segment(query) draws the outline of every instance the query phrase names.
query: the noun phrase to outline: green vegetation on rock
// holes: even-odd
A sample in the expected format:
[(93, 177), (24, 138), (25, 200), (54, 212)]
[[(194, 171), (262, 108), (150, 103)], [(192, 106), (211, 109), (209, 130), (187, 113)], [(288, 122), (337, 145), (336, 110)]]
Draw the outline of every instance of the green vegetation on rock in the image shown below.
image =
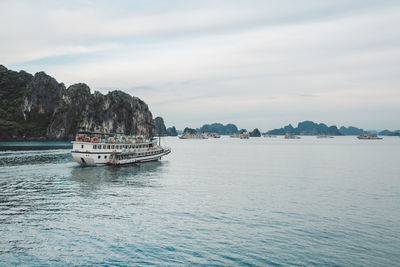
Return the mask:
[(167, 135), (167, 130), (162, 117), (157, 117), (154, 119), (155, 131), (155, 135), (158, 136), (163, 136)]
[(256, 128), (251, 132), (249, 133), (250, 137), (261, 137), (261, 135), (260, 131)]
[(176, 129), (175, 126), (174, 126), (167, 128), (167, 135), (170, 136), (177, 136), (178, 134)]
[(304, 121), (297, 124), (299, 125), (295, 128), (290, 124), (282, 128), (278, 129), (271, 130), (267, 132), (268, 134), (279, 135), (285, 135), (286, 133), (300, 135), (333, 135), (337, 136), (338, 135), (342, 135), (339, 131), (336, 126), (331, 126), (329, 127), (323, 123), (318, 124), (311, 121)]
[(154, 135), (154, 121), (146, 103), (121, 91), (114, 91), (104, 95), (98, 92), (91, 94), (90, 89), (86, 84), (80, 83), (72, 85), (68, 88), (43, 72), (38, 72), (34, 76), (23, 71), (17, 72), (9, 70), (0, 64), (0, 139), (5, 140), (47, 139), (52, 140), (71, 140), (79, 130), (93, 131), (116, 132), (128, 134), (141, 134)]
[(236, 133), (238, 133), (238, 129), (236, 125), (232, 124), (222, 125), (224, 124), (218, 123), (214, 123), (212, 124), (206, 124), (202, 126), (199, 130), (199, 132), (204, 133), (216, 133), (222, 135), (230, 135)]

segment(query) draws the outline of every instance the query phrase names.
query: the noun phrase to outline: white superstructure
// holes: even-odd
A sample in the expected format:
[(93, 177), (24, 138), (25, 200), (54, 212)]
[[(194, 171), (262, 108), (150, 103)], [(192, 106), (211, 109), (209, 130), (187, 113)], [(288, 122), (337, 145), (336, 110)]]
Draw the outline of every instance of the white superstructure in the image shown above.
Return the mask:
[(72, 142), (73, 146), (72, 153), (74, 160), (83, 166), (119, 165), (115, 161), (111, 161), (111, 154), (115, 160), (116, 155), (132, 155), (136, 158), (130, 164), (158, 160), (163, 156), (170, 153), (170, 149), (161, 146), (157, 144), (157, 138), (149, 139), (142, 136), (135, 137), (118, 134), (91, 132), (79, 132), (76, 137), (75, 141)]

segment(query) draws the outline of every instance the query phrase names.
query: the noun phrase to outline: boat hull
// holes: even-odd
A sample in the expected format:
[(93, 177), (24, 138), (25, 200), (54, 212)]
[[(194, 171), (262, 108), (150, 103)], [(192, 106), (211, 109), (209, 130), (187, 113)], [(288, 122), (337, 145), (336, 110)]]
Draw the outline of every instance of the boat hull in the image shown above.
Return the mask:
[(106, 165), (108, 161), (111, 154), (112, 153), (106, 153), (98, 154), (90, 153), (74, 152), (73, 150), (72, 155), (73, 159), (82, 166), (102, 166)]
[(120, 166), (131, 165), (148, 162), (161, 160), (162, 157), (170, 153), (172, 151), (169, 149), (165, 149), (163, 152), (156, 154), (144, 156), (130, 158), (124, 159), (111, 159), (107, 164), (107, 165), (114, 166)]

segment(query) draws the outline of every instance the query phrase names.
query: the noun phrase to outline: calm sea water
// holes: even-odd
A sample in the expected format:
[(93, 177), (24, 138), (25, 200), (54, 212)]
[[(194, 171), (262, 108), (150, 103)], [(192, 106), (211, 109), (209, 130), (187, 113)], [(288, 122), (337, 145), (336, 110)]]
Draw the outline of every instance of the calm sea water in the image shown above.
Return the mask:
[(247, 140), (226, 138), (198, 140), (163, 139), (172, 149), (172, 153), (159, 162), (119, 168), (108, 167), (82, 168), (73, 162), (69, 149), (27, 150), (0, 150), (0, 265), (24, 264), (31, 265), (90, 265), (94, 264), (115, 265), (180, 265), (294, 265), (370, 265), (400, 265), (400, 137), (386, 137), (382, 140), (358, 140), (354, 137), (337, 137), (333, 139), (318, 139), (314, 137), (304, 137), (298, 140), (286, 140), (282, 138), (254, 138)]

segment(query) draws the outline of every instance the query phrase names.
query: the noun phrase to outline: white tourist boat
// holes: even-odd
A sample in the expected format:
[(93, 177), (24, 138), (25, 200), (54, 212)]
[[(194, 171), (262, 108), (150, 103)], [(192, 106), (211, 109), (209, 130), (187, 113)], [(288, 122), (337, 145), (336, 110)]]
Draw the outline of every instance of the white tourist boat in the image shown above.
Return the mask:
[(128, 136), (121, 134), (104, 133), (94, 132), (77, 132), (76, 140), (72, 142), (73, 146), (72, 153), (74, 160), (83, 166), (121, 165), (130, 164), (134, 164), (144, 162), (160, 160), (164, 156), (171, 152), (170, 148), (164, 147), (157, 143), (157, 138), (148, 139), (143, 136)]

